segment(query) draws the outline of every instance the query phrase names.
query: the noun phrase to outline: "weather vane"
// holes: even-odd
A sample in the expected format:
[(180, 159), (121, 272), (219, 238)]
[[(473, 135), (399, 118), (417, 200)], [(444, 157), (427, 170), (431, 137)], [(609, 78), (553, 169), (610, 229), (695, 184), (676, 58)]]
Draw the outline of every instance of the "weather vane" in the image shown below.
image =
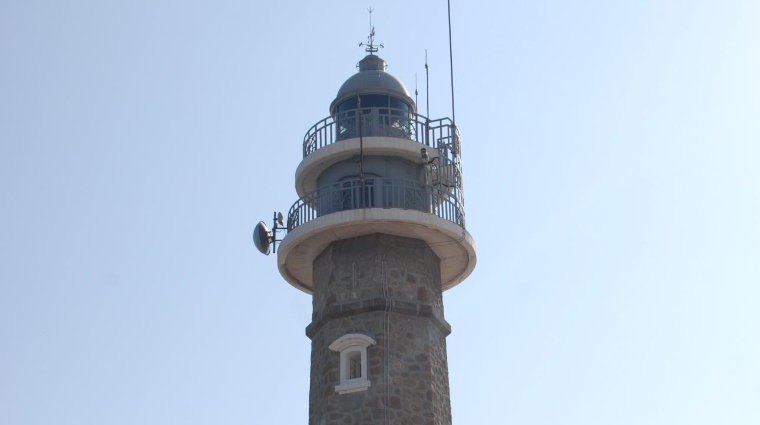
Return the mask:
[(365, 51), (371, 55), (378, 52), (379, 48), (384, 48), (384, 45), (382, 43), (377, 45), (374, 44), (375, 29), (372, 25), (372, 12), (375, 10), (371, 7), (368, 8), (370, 23), (370, 33), (368, 37), (368, 43), (359, 42), (359, 46), (366, 46)]

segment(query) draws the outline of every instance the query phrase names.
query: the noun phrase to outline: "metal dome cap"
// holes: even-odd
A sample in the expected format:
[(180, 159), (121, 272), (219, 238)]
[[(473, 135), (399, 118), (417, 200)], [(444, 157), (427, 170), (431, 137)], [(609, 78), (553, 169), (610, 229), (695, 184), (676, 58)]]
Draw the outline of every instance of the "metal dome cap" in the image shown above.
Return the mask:
[(383, 59), (375, 55), (371, 54), (364, 57), (358, 64), (359, 72), (347, 79), (339, 89), (335, 99), (330, 106), (330, 112), (335, 113), (334, 109), (340, 104), (347, 99), (362, 94), (387, 94), (401, 99), (407, 102), (416, 112), (416, 105), (403, 83), (397, 78), (391, 74), (385, 71), (387, 64)]

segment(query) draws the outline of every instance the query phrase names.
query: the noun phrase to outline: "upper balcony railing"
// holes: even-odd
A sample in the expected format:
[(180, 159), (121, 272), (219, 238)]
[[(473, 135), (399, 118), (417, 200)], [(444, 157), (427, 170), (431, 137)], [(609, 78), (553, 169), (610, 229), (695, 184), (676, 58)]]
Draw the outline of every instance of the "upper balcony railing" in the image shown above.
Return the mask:
[(432, 214), (465, 228), (463, 205), (460, 192), (443, 187), (426, 185), (416, 181), (388, 178), (367, 178), (362, 181), (358, 179), (340, 182), (320, 188), (307, 194), (294, 203), (287, 215), (287, 228), (288, 232), (305, 223), (325, 215), (341, 211), (365, 208), (393, 208), (417, 210)]
[(445, 156), (451, 157), (458, 156), (459, 151), (457, 131), (449, 118), (431, 120), (426, 117), (406, 110), (383, 107), (373, 107), (343, 111), (323, 119), (310, 128), (304, 137), (303, 148), (303, 158), (322, 148), (343, 140), (360, 137), (382, 136), (408, 139), (433, 148), (445, 151)]

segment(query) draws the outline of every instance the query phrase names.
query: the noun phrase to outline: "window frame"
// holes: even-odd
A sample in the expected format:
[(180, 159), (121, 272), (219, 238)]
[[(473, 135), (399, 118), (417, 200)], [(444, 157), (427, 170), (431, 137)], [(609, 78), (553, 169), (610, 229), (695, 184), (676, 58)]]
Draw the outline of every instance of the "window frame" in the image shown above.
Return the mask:
[[(339, 353), (339, 384), (335, 386), (335, 391), (340, 394), (344, 394), (361, 391), (366, 391), (371, 385), (368, 375), (368, 347), (376, 343), (371, 337), (360, 334), (347, 334), (334, 341), (329, 347), (330, 350)], [(351, 360), (356, 358), (356, 353), (358, 353), (360, 362), (360, 377), (351, 378)]]

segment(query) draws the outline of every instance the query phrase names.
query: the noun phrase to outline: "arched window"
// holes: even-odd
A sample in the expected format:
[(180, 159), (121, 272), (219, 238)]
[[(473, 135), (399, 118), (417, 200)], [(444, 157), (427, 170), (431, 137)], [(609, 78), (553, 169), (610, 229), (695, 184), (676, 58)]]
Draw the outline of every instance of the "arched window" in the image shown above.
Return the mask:
[(342, 394), (367, 390), (370, 386), (370, 382), (368, 378), (368, 364), (367, 347), (375, 344), (374, 340), (366, 335), (358, 334), (348, 334), (339, 338), (329, 346), (330, 350), (339, 353), (340, 357), (340, 382), (335, 388), (336, 392)]

